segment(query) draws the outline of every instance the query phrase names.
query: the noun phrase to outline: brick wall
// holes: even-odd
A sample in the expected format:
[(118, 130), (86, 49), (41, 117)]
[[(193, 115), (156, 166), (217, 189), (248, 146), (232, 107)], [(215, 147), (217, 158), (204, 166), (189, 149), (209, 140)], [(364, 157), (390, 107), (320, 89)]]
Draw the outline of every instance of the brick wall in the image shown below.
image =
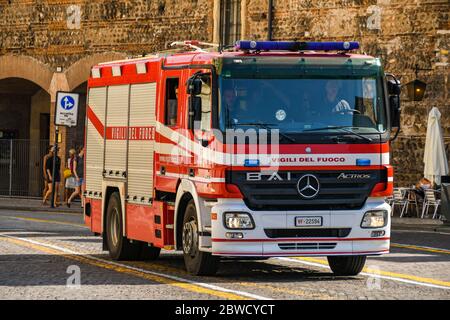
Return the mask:
[(46, 0), (35, 1), (25, 0), (0, 0), (0, 55), (12, 53), (32, 56), (54, 67), (59, 66), (68, 67), (73, 63), (83, 57), (90, 54), (108, 51), (126, 52), (131, 55), (140, 54), (166, 48), (166, 44), (172, 41), (191, 38), (206, 40), (212, 39), (212, 0), (185, 0), (181, 1), (167, 0), (135, 0), (131, 1), (105, 0), (88, 1), (84, 0)]

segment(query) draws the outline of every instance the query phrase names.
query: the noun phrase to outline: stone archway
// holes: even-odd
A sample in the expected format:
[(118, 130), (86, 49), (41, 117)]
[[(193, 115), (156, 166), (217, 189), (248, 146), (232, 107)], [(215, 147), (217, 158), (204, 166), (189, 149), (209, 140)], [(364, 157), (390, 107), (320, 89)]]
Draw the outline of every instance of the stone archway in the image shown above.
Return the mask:
[(23, 79), (28, 80), (36, 84), (46, 91), (49, 92), (50, 85), (52, 80), (53, 74), (52, 70), (47, 66), (33, 57), (27, 56), (5, 55), (0, 57), (0, 79), (13, 78), (19, 78)]
[(2, 55), (0, 59), (0, 109), (5, 116), (0, 119), (0, 143), (5, 146), (1, 151), (0, 157), (4, 159), (5, 155), (9, 155), (9, 168), (4, 169), (8, 172), (2, 172), (2, 176), (9, 181), (7, 188), (1, 187), (1, 194), (21, 196), (39, 196), (42, 190), (41, 157), (48, 145), (50, 118), (50, 88), (54, 72), (46, 65), (33, 57), (16, 55)]
[(44, 88), (27, 79), (15, 77), (8, 77), (0, 80), (0, 116), (0, 174), (2, 178), (0, 182), (0, 194), (12, 196), (41, 196), (43, 183), (42, 170), (42, 158), (45, 153), (49, 143), (50, 109), (50, 95)]

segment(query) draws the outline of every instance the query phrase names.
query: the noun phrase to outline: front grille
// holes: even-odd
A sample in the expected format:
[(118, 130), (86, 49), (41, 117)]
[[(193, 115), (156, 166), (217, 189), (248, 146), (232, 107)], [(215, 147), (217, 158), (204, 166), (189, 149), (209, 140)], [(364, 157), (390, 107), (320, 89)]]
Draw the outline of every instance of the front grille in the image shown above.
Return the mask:
[[(300, 171), (295, 171), (289, 172), (289, 177), (286, 171), (280, 171), (279, 176), (284, 180), (276, 179), (269, 179), (270, 176), (265, 175), (261, 176), (260, 180), (248, 180), (247, 171), (228, 171), (227, 182), (237, 185), (244, 197), (244, 201), (249, 208), (256, 211), (266, 210), (270, 211), (281, 210), (354, 210), (362, 208), (366, 200), (376, 183), (381, 182), (386, 180), (386, 172), (381, 170), (372, 170), (360, 171), (316, 171), (312, 172)], [(320, 181), (320, 190), (317, 196), (312, 199), (306, 199), (300, 196), (297, 186), (298, 181), (306, 174), (312, 174)], [(349, 174), (367, 174), (370, 178), (337, 179), (342, 173)]]
[(283, 243), (278, 245), (281, 250), (316, 250), (333, 249), (336, 247), (337, 243)]
[(309, 228), (305, 229), (264, 229), (266, 236), (270, 238), (344, 238), (348, 236), (351, 232), (351, 228)]

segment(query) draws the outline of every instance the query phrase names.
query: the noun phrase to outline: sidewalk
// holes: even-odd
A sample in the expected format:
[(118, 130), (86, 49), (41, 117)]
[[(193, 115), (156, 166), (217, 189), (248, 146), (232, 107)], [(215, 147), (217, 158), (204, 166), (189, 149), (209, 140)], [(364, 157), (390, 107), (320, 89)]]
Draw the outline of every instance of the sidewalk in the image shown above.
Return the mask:
[(428, 218), (424, 219), (416, 218), (406, 218), (392, 217), (391, 225), (393, 230), (418, 230), (429, 231), (442, 232), (446, 232), (450, 233), (450, 223), (448, 222), (444, 223), (443, 221), (436, 219), (432, 219)]
[(77, 213), (82, 214), (81, 202), (77, 201), (71, 204), (71, 209), (64, 205), (62, 205), (56, 208), (51, 208), (50, 205), (42, 205), (42, 199), (13, 198), (7, 197), (0, 197), (0, 209), (6, 210), (29, 211), (59, 212), (70, 213)]

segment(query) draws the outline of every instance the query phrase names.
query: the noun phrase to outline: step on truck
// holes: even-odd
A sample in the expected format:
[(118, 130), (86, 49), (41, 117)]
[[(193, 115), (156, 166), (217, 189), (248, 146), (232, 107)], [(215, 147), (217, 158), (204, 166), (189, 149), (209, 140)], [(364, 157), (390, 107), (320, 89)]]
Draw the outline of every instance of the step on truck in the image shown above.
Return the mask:
[(292, 256), (326, 256), (333, 272), (338, 275), (356, 275), (362, 270), (367, 256), (389, 253), (391, 209), (384, 199), (393, 193), (393, 169), (390, 164), (389, 148), (392, 133), (399, 130), (400, 102), (400, 84), (394, 76), (384, 73), (380, 59), (358, 53), (358, 42), (277, 42), (239, 41), (233, 49), (222, 50), (194, 41), (184, 41), (179, 51), (99, 64), (93, 67), (89, 80), (85, 140), (85, 180), (83, 186), (84, 218), (91, 231), (102, 236), (104, 248), (114, 260), (157, 260), (161, 250), (182, 250), (187, 271), (198, 276), (215, 274), (222, 259), (262, 259)]

